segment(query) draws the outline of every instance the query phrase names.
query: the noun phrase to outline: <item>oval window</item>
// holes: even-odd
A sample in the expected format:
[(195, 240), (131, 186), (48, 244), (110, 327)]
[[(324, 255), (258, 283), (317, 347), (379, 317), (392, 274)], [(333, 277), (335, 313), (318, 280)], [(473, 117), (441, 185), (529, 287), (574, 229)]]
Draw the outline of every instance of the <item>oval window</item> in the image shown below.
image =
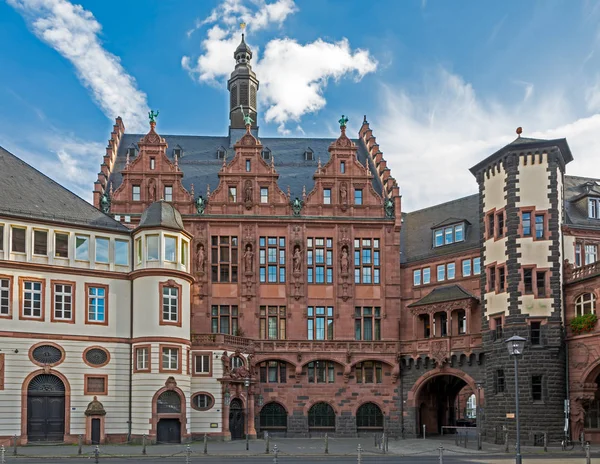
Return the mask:
[(204, 393), (198, 393), (192, 397), (192, 408), (194, 409), (203, 411), (212, 408), (214, 404), (214, 399), (212, 395)]
[(63, 352), (57, 346), (44, 344), (36, 347), (32, 350), (31, 355), (32, 360), (37, 363), (41, 365), (54, 364), (61, 362), (63, 358)]
[(109, 356), (108, 352), (104, 349), (100, 348), (90, 348), (85, 351), (84, 358), (87, 363), (92, 366), (96, 367), (100, 367), (106, 365), (109, 361)]

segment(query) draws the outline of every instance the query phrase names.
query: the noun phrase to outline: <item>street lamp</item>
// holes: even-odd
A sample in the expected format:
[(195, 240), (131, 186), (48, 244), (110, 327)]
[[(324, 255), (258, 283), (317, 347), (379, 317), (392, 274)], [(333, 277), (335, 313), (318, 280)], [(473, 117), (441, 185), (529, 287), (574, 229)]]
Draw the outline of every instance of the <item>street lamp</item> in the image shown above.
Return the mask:
[(246, 449), (248, 452), (249, 448), (249, 436), (248, 438), (249, 422), (250, 418), (249, 417), (249, 406), (250, 396), (249, 392), (250, 382), (250, 378), (246, 377), (244, 381), (244, 384), (246, 388), (247, 393), (246, 398)]
[(522, 464), (522, 460), (520, 446), (520, 434), (519, 411), (519, 398), (518, 375), (518, 357), (523, 354), (526, 339), (519, 336), (513, 336), (505, 341), (509, 354), (514, 357), (515, 375), (515, 392), (516, 416), (515, 414), (516, 422), (516, 464)]
[(477, 437), (477, 444), (478, 450), (481, 450), (481, 412), (481, 407), (480, 402), (481, 394), (480, 396), (481, 390), (483, 385), (481, 381), (476, 382), (477, 394), (476, 415)]

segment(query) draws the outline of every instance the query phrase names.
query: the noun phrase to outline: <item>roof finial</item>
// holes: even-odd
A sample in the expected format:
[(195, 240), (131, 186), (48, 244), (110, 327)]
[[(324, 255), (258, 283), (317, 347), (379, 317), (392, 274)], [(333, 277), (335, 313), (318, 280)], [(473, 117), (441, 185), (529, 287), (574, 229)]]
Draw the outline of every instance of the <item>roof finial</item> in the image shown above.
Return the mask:
[(176, 170), (178, 170), (178, 156), (175, 152), (174, 158), (174, 162)]
[(271, 164), (270, 162), (271, 167), (271, 171), (274, 172), (275, 172), (274, 161), (274, 156), (275, 155), (271, 154)]
[(342, 135), (345, 135), (346, 126), (348, 121), (348, 118), (344, 115), (342, 115), (338, 122), (339, 122)]
[(159, 113), (159, 111), (154, 111), (152, 110), (148, 112), (149, 122), (150, 120), (150, 125), (153, 130), (156, 125), (156, 118), (158, 117)]
[(126, 156), (126, 166), (124, 167), (128, 168), (130, 163), (130, 151), (128, 148)]
[(516, 132), (518, 136), (518, 138), (520, 138), (523, 130), (521, 126), (517, 127)]
[(207, 199), (210, 195), (210, 184), (207, 184), (207, 189), (206, 191)]
[(320, 172), (322, 167), (320, 155), (318, 158), (318, 165), (317, 172), (321, 173)]
[(302, 194), (303, 201), (307, 200), (306, 199), (306, 187), (307, 186), (303, 185)]
[(192, 182), (191, 186), (190, 193), (192, 197), (196, 197), (195, 196), (194, 184)]
[(366, 114), (364, 115), (363, 124), (368, 124), (367, 117), (366, 119)]
[(289, 184), (288, 184), (287, 189), (287, 193), (288, 201), (291, 197), (291, 192)]

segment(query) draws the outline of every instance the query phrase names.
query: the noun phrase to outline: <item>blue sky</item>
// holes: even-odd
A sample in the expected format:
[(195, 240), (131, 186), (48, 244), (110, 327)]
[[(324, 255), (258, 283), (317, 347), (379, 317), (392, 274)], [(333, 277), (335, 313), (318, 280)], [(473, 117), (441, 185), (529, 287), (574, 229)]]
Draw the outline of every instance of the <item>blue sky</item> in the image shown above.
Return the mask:
[(239, 21), (247, 21), (247, 38), (255, 54), (253, 61), (261, 84), (259, 92), (259, 123), (262, 136), (334, 136), (339, 132), (336, 122), (342, 113), (350, 115), (349, 131), (356, 134), (365, 113), (387, 161), (400, 185), (406, 211), (477, 192), (475, 182), (467, 168), (515, 138), (515, 127), (523, 126), (525, 136), (550, 138), (566, 136), (575, 156), (568, 173), (600, 177), (600, 169), (595, 162), (600, 145), (600, 5), (595, 2), (544, 1), (510, 2), (380, 0), (376, 2), (325, 0), (118, 1), (0, 0), (0, 144), (88, 200), (115, 116), (122, 115), (129, 133), (145, 129), (148, 108), (160, 110), (158, 133), (168, 134), (226, 134), (228, 121), (226, 79), (234, 64), (232, 53), (239, 40)]

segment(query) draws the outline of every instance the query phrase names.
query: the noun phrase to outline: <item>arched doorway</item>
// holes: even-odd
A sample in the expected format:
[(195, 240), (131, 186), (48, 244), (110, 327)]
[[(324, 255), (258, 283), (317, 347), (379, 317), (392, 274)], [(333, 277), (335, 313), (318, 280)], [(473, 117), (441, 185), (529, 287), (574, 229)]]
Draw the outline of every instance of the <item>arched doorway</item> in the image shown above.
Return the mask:
[(462, 378), (452, 375), (438, 375), (430, 378), (422, 385), (417, 393), (416, 403), (418, 406), (418, 413), (417, 422), (418, 428), (417, 433), (422, 435), (423, 429), (423, 425), (425, 425), (427, 434), (440, 434), (443, 426), (456, 426), (459, 415), (456, 408), (457, 402), (457, 398), (460, 392), (467, 384)]
[(236, 399), (231, 400), (229, 411), (229, 429), (231, 436), (232, 440), (244, 438), (245, 432), (244, 428), (245, 424), (245, 416), (242, 401), (238, 398), (234, 398)]
[(308, 421), (309, 431), (329, 431), (335, 429), (335, 412), (331, 406), (325, 402), (318, 402), (309, 409), (308, 416)]
[(62, 380), (57, 376), (50, 374), (40, 374), (33, 378), (28, 385), (27, 396), (27, 431), (28, 441), (63, 441), (65, 432), (65, 386)]
[(364, 404), (359, 407), (356, 413), (356, 423), (358, 431), (381, 431), (384, 427), (384, 416), (379, 406), (374, 403), (370, 402)]
[(281, 404), (274, 402), (270, 402), (263, 406), (260, 412), (260, 431), (268, 431), (270, 435), (283, 434), (287, 431), (287, 413), (285, 409)]
[(158, 416), (157, 429), (157, 443), (181, 443), (181, 422), (180, 418), (182, 410), (181, 405), (181, 398), (177, 392), (172, 390), (167, 390), (160, 394), (156, 401), (157, 412)]

